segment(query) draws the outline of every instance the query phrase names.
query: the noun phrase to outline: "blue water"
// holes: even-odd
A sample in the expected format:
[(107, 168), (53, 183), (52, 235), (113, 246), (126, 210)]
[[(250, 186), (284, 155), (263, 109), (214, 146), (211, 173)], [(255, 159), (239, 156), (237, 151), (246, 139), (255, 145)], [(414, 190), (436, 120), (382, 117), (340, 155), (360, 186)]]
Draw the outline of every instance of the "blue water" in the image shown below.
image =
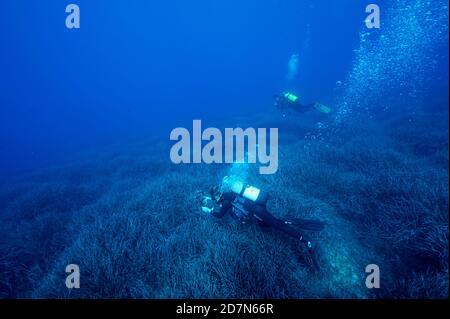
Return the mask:
[[(16, 0), (0, 4), (0, 298), (38, 297), (163, 298), (183, 297), (282, 298), (448, 298), (448, 1), (369, 1), (322, 0), (174, 1), (159, 3), (148, 1), (74, 1), (81, 9), (81, 29), (66, 29), (66, 2)], [(201, 119), (206, 126), (229, 127), (278, 127), (280, 134), (280, 160), (277, 174), (262, 176), (252, 171), (246, 173), (248, 180), (271, 192), (273, 200), (269, 207), (278, 218), (288, 214), (325, 220), (330, 226), (315, 237), (323, 263), (323, 275), (312, 275), (296, 256), (291, 240), (263, 228), (242, 226), (231, 219), (217, 221), (199, 213), (194, 193), (218, 183), (231, 165), (174, 165), (169, 159), (170, 131), (179, 126), (191, 128), (193, 119)], [(332, 113), (283, 114), (273, 108), (273, 95), (288, 89), (295, 92), (306, 105), (318, 101), (331, 107)], [(66, 264), (79, 263), (82, 276), (81, 288), (69, 291), (63, 284)], [(382, 289), (366, 289), (364, 266), (376, 262), (383, 272)], [(374, 2), (381, 8), (381, 29), (367, 29), (365, 6)], [(298, 71), (291, 80), (286, 77), (289, 59), (294, 53), (299, 55)]]

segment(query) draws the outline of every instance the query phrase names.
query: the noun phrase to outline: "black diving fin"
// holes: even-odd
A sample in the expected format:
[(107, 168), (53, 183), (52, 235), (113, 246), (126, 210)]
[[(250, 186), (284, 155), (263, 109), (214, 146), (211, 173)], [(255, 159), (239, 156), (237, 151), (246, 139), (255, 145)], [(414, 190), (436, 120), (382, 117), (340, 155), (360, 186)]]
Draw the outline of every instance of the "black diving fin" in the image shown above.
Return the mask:
[(328, 114), (331, 112), (331, 108), (323, 104), (319, 103), (315, 103), (314, 105), (314, 109), (315, 107), (319, 112), (323, 113)]

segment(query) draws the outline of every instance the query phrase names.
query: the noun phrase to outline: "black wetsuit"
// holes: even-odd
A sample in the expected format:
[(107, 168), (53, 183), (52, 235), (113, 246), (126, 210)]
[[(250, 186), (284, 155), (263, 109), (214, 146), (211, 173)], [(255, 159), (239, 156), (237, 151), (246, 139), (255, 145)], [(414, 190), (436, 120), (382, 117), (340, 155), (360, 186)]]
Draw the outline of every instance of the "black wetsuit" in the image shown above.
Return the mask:
[(299, 240), (306, 245), (308, 249), (312, 248), (309, 240), (299, 231), (284, 221), (273, 216), (267, 209), (266, 204), (257, 204), (234, 193), (230, 192), (223, 194), (218, 204), (220, 205), (220, 209), (214, 211), (212, 214), (217, 217), (221, 217), (228, 213), (232, 213), (234, 216), (243, 221), (248, 220), (255, 220), (259, 223), (265, 226), (271, 227), (283, 232), (296, 239)]

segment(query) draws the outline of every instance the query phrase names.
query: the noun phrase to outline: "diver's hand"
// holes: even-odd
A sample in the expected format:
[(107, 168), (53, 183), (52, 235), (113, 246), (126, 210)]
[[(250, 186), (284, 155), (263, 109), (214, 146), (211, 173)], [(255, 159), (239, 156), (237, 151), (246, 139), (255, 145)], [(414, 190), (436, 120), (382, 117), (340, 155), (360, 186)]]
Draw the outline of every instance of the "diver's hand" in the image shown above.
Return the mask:
[(215, 208), (214, 202), (212, 198), (209, 196), (206, 195), (201, 198), (201, 211), (207, 214), (211, 214), (214, 212)]

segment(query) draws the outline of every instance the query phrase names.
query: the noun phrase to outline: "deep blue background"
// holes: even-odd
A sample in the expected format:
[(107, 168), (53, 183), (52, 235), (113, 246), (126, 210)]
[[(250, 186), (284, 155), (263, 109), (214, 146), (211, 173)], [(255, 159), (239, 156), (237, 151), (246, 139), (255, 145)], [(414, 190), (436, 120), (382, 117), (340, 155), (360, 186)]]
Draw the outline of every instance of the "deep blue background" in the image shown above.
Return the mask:
[[(34, 1), (17, 0), (0, 2), (0, 176), (6, 176), (60, 159), (86, 148), (159, 134), (166, 138), (173, 127), (189, 124), (192, 119), (213, 120), (264, 111), (271, 107), (273, 95), (285, 87), (286, 66), (291, 55), (298, 52), (301, 56), (301, 66), (297, 91), (306, 100), (330, 101), (335, 83), (345, 77), (366, 15), (363, 8), (371, 1), (298, 1), (253, 0), (217, 1), (206, 0), (144, 1), (79, 0), (75, 1)], [(77, 3), (81, 10), (81, 30), (68, 30), (65, 26), (65, 6), (72, 2)]]

